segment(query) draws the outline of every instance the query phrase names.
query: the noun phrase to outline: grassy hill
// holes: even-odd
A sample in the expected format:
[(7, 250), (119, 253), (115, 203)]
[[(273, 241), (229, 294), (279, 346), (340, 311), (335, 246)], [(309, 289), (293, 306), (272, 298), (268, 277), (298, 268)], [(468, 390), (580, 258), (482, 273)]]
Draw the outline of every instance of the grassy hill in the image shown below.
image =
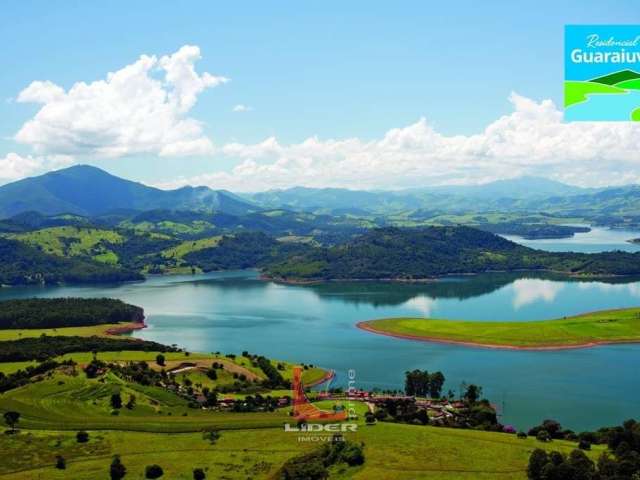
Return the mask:
[[(134, 351), (121, 347), (119, 351), (71, 352), (52, 358), (55, 362), (74, 361), (34, 375), (0, 395), (0, 413), (15, 411), (21, 414), (17, 432), (3, 435), (0, 457), (0, 479), (23, 480), (38, 478), (88, 480), (107, 477), (113, 455), (119, 455), (127, 470), (127, 478), (142, 478), (146, 465), (159, 464), (164, 470), (164, 478), (189, 480), (195, 467), (205, 469), (209, 478), (274, 480), (284, 462), (318, 448), (317, 441), (300, 441), (297, 433), (284, 431), (283, 424), (292, 422), (288, 407), (267, 411), (242, 412), (196, 408), (184, 388), (229, 388), (237, 384), (240, 375), (245, 378), (244, 384), (258, 384), (269, 377), (256, 356), (190, 353), (179, 351)], [(364, 416), (368, 406), (356, 400), (352, 406), (357, 413), (357, 431), (344, 433), (347, 440), (364, 446), (365, 464), (355, 467), (340, 462), (329, 469), (331, 479), (504, 479), (525, 480), (528, 457), (534, 448), (552, 449), (567, 453), (576, 447), (576, 443), (557, 439), (547, 445), (532, 438), (520, 439), (510, 434), (382, 422), (366, 426)], [(127, 371), (142, 360), (154, 375), (167, 375), (158, 383), (128, 377)], [(218, 396), (248, 402), (251, 395), (290, 395), (290, 390), (257, 390), (253, 393), (232, 391)], [(35, 365), (32, 361), (0, 362), (0, 379)], [(321, 368), (306, 366), (302, 380), (308, 385), (326, 374)], [(269, 360), (285, 379), (291, 379), (293, 368), (291, 363)], [(97, 360), (103, 365), (110, 365), (91, 377), (83, 370)], [(594, 460), (605, 448), (594, 444), (589, 454)], [(170, 379), (176, 379), (181, 391), (162, 386)], [(75, 436), (78, 431), (87, 431), (89, 440), (80, 443)], [(321, 401), (318, 406), (329, 411), (336, 401)], [(114, 408), (112, 399), (115, 394), (123, 400), (122, 408)], [(65, 459), (66, 469), (55, 468), (58, 455)], [(219, 432), (217, 441), (212, 442), (206, 431)], [(316, 434), (325, 442), (331, 438), (331, 432)], [(205, 374), (216, 364), (217, 378)], [(136, 344), (133, 340), (117, 339), (125, 344)], [(163, 354), (162, 365), (156, 356)]]
[(112, 264), (118, 264), (118, 256), (108, 248), (109, 244), (121, 244), (124, 239), (119, 233), (111, 230), (70, 226), (61, 226), (42, 229), (30, 232), (10, 235), (8, 237), (38, 248), (45, 253), (67, 257), (81, 256), (91, 258), (96, 261)]
[(96, 283), (135, 280), (139, 280), (143, 278), (140, 274), (129, 269), (112, 266), (87, 259), (67, 258), (48, 254), (18, 241), (0, 238), (0, 284), (11, 285), (39, 284), (43, 283), (47, 284), (64, 282), (75, 283), (92, 282)]

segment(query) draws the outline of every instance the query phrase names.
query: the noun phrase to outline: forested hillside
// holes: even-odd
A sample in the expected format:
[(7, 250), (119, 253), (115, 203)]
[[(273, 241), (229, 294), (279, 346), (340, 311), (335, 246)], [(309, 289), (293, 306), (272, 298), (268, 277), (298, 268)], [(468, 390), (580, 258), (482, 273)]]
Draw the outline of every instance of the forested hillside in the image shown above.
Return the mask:
[(141, 274), (130, 270), (82, 259), (70, 258), (65, 258), (47, 254), (18, 241), (0, 238), (0, 284), (10, 285), (47, 284), (64, 282), (77, 283), (85, 283), (89, 282), (100, 283), (143, 279)]
[(625, 275), (640, 274), (640, 253), (613, 252), (594, 254), (548, 252), (530, 249), (490, 233), (467, 227), (429, 227), (421, 229), (404, 229), (392, 228), (376, 229), (343, 245), (327, 248), (314, 248), (305, 253), (291, 256), (284, 261), (268, 265), (265, 272), (268, 276), (282, 280), (386, 279), (403, 280), (416, 280), (451, 274), (477, 273), (490, 271), (543, 270), (586, 275)]

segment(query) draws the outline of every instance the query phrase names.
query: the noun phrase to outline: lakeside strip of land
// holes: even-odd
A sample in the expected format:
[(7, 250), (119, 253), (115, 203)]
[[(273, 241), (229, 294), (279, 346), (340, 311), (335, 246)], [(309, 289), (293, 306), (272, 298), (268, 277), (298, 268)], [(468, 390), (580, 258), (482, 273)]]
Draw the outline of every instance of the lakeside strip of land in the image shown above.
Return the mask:
[(419, 341), (451, 344), (474, 347), (515, 350), (554, 350), (586, 348), (609, 344), (640, 343), (640, 308), (629, 308), (591, 312), (575, 316), (551, 320), (531, 321), (522, 322), (516, 321), (494, 322), (433, 319), (427, 318), (398, 318), (382, 319), (359, 322), (356, 326), (361, 329), (372, 333), (404, 339)]

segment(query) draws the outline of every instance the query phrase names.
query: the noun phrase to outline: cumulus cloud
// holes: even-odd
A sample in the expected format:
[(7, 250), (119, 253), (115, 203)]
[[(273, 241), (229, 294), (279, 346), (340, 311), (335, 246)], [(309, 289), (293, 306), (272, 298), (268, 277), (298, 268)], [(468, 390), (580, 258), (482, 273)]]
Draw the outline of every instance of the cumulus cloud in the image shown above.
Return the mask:
[(135, 62), (107, 75), (105, 79), (89, 83), (78, 82), (67, 91), (50, 81), (34, 81), (18, 95), (17, 101), (43, 104), (37, 114), (22, 126), (15, 136), (15, 141), (32, 146), (37, 154), (57, 154), (111, 157), (140, 154), (156, 154), (162, 156), (179, 156), (209, 154), (213, 153), (213, 143), (204, 135), (201, 123), (187, 116), (203, 90), (228, 82), (227, 78), (206, 73), (198, 74), (194, 64), (201, 58), (198, 46), (185, 45), (173, 54), (160, 57), (143, 55)]
[(469, 184), (522, 175), (540, 175), (577, 185), (594, 186), (640, 182), (640, 122), (563, 123), (561, 111), (549, 100), (537, 102), (514, 93), (510, 97), (513, 111), (489, 124), (482, 132), (472, 135), (445, 135), (437, 131), (423, 118), (408, 126), (389, 130), (382, 138), (366, 141), (356, 138), (322, 140), (313, 136), (300, 143), (284, 145), (272, 136), (256, 144), (230, 143), (221, 148), (221, 153), (240, 162), (229, 172), (216, 172), (183, 179), (173, 185), (193, 183), (244, 191), (252, 191), (293, 186), (367, 188), (398, 188), (440, 184)]
[(236, 104), (232, 109), (233, 112), (237, 113), (248, 112), (252, 110), (252, 108), (246, 105), (242, 104)]
[(0, 183), (4, 183), (12, 181), (49, 170), (67, 167), (73, 163), (73, 158), (65, 155), (55, 155), (34, 157), (32, 156), (22, 156), (16, 153), (10, 152), (4, 158), (0, 158)]

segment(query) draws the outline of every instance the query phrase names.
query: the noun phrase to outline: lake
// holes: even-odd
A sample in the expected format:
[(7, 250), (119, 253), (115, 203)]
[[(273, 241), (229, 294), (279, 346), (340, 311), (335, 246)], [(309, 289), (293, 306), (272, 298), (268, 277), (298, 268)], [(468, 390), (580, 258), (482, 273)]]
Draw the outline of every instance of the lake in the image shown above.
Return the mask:
[(602, 227), (591, 227), (591, 231), (584, 233), (577, 233), (572, 237), (560, 239), (545, 239), (527, 240), (521, 237), (508, 235), (503, 235), (503, 237), (531, 248), (560, 252), (573, 251), (589, 253), (616, 250), (621, 250), (631, 252), (635, 252), (640, 251), (640, 244), (629, 243), (629, 240), (640, 237), (640, 232), (632, 230), (620, 229), (610, 229)]
[(639, 416), (637, 399), (640, 395), (640, 345), (603, 346), (589, 349), (538, 352), (528, 351), (506, 351), (409, 341), (371, 334), (355, 328), (357, 321), (394, 316), (429, 316), (454, 319), (520, 321), (554, 318), (600, 309), (640, 306), (640, 281), (631, 279), (613, 282), (567, 280), (554, 275), (516, 274), (488, 274), (456, 278), (420, 284), (364, 283), (334, 283), (310, 286), (287, 286), (259, 280), (255, 271), (240, 271), (191, 276), (151, 277), (145, 282), (105, 286), (72, 286), (9, 288), (0, 290), (0, 298), (43, 296), (114, 297), (144, 307), (149, 327), (134, 334), (138, 337), (168, 344), (175, 343), (192, 351), (238, 353), (244, 350), (282, 360), (310, 363), (337, 370), (336, 384), (344, 385), (348, 369), (355, 370), (357, 388), (403, 388), (404, 371), (417, 368), (443, 372), (448, 380), (444, 388), (458, 392), (462, 381), (483, 385), (485, 394), (501, 409), (503, 423), (526, 429), (546, 418), (555, 418), (571, 429), (581, 430), (619, 423), (628, 418)]

